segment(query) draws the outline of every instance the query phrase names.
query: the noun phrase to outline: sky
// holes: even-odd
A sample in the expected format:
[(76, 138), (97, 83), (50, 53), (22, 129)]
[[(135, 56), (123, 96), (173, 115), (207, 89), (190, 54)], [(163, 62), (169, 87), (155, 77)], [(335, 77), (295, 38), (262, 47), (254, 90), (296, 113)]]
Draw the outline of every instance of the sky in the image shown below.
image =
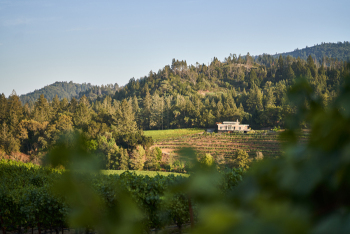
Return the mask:
[(260, 1), (253, 0), (249, 1), (222, 0), (210, 1), (184, 0), (170, 1), (166, 0), (130, 1), (84, 0), (0, 0), (0, 92), (8, 96), (14, 89), (18, 95), (34, 91), (57, 81), (72, 81), (76, 83), (90, 83), (94, 85), (113, 84), (125, 85), (133, 77), (137, 79), (149, 74), (151, 70), (155, 72), (171, 63), (172, 59), (186, 60), (188, 64), (203, 63), (207, 64), (215, 55), (220, 61), (231, 54), (256, 55), (264, 53), (272, 54), (292, 51), (324, 42), (350, 41), (349, 14), (350, 0), (318, 1), (311, 0), (277, 1), (268, 0)]

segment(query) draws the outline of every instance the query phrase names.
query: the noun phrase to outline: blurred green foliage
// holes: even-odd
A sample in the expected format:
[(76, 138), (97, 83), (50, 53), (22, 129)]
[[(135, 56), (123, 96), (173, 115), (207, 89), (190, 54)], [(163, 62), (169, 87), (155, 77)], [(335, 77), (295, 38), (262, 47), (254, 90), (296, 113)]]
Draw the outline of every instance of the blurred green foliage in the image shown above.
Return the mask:
[(200, 163), (204, 166), (209, 167), (213, 165), (214, 161), (214, 160), (211, 154), (207, 153), (205, 155), (204, 154), (200, 160)]

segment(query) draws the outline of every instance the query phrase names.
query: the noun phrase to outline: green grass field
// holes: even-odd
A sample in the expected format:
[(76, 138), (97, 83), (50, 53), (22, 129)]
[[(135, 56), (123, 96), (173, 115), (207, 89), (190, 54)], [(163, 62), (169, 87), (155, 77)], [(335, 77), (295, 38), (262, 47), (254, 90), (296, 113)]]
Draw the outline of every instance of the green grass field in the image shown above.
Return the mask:
[(201, 133), (205, 131), (206, 130), (201, 129), (192, 128), (188, 129), (178, 129), (160, 130), (150, 130), (144, 131), (144, 135), (152, 137), (154, 141), (162, 140), (167, 139), (174, 138), (178, 138), (182, 136), (184, 136)]
[[(148, 175), (149, 177), (153, 177), (159, 174), (160, 175), (167, 176), (171, 174), (175, 175), (176, 176), (182, 176), (186, 177), (190, 176), (187, 174), (175, 173), (171, 172), (153, 171), (138, 171), (130, 170), (128, 171), (132, 173), (134, 172), (138, 175), (144, 175), (144, 176)], [(121, 174), (126, 171), (124, 170), (103, 170), (102, 173), (106, 175), (117, 174)]]

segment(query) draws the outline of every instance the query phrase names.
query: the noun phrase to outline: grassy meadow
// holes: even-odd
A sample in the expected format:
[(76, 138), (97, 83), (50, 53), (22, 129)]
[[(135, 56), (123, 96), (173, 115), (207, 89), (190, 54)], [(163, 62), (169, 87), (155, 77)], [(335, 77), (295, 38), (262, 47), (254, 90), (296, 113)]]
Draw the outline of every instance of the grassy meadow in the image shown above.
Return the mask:
[(191, 135), (205, 132), (205, 130), (203, 129), (191, 128), (189, 129), (178, 129), (158, 130), (150, 130), (144, 131), (144, 135), (147, 136), (152, 137), (155, 142), (160, 140), (176, 138), (180, 138), (179, 137)]

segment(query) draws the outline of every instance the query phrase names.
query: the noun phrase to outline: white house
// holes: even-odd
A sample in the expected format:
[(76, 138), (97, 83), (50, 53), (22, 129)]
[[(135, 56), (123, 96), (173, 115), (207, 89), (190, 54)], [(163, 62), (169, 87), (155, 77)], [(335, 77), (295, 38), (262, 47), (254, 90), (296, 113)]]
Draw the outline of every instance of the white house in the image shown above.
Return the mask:
[(240, 123), (237, 118), (237, 121), (235, 122), (224, 121), (223, 123), (218, 123), (218, 132), (229, 132), (240, 131), (245, 132), (250, 131), (249, 126), (248, 124), (240, 124)]

